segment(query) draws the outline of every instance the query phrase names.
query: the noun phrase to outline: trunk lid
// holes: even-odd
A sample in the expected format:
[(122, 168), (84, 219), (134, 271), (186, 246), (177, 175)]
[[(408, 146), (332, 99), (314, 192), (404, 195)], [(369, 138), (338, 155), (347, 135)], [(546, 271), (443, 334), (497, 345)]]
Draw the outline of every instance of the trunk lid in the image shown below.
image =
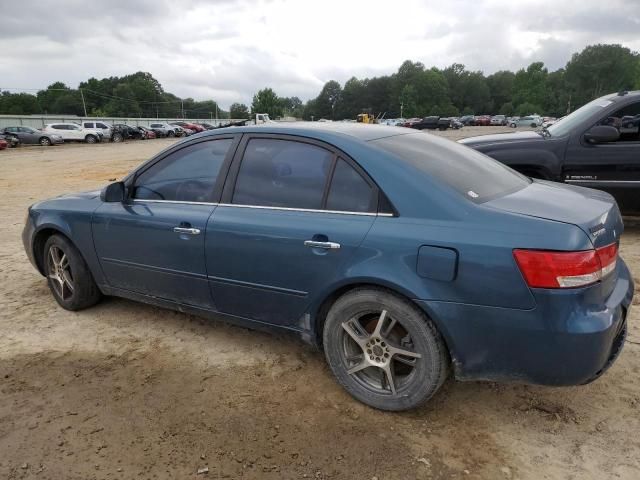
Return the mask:
[(617, 205), (613, 197), (608, 193), (587, 188), (539, 180), (534, 180), (528, 187), (508, 195), (486, 202), (487, 206), (511, 212), (575, 225), (580, 227), (587, 235), (596, 249), (619, 241), (623, 228), (623, 222)]

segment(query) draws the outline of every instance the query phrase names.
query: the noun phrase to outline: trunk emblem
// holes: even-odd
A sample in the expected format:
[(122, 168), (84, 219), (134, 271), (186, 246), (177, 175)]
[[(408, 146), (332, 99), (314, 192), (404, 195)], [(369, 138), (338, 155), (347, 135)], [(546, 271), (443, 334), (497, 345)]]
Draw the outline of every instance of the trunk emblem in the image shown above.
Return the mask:
[[(596, 238), (601, 235), (606, 231), (604, 224), (601, 223), (589, 228), (589, 230), (593, 237)], [(615, 237), (615, 233), (614, 231), (614, 235)]]

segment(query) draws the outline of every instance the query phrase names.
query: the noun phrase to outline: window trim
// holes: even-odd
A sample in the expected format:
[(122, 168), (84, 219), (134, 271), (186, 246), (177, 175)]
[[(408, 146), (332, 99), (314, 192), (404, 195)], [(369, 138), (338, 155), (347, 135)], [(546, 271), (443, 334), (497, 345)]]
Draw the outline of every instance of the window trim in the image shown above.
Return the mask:
[[(239, 134), (226, 134), (222, 135), (209, 136), (178, 144), (160, 153), (143, 164), (129, 176), (124, 179), (126, 190), (126, 203), (143, 202), (191, 204), (197, 204), (216, 205), (220, 199), (222, 193), (222, 189), (231, 163), (233, 159), (241, 137)], [(148, 170), (172, 155), (184, 149), (200, 143), (228, 139), (232, 139), (232, 143), (228, 150), (220, 168), (212, 193), (212, 202), (195, 202), (171, 200), (157, 200), (153, 199), (149, 200), (133, 198), (136, 182), (139, 176)]]
[[(227, 174), (220, 201), (220, 205), (244, 208), (251, 208), (287, 211), (299, 211), (319, 213), (349, 214), (375, 216), (398, 216), (394, 208), (391, 212), (380, 212), (381, 199), (386, 197), (379, 187), (362, 167), (346, 153), (332, 145), (322, 141), (300, 135), (257, 133), (249, 133), (243, 135), (235, 153), (234, 157)], [(347, 164), (356, 170), (373, 189), (371, 206), (375, 207), (375, 211), (367, 212), (337, 211), (329, 210), (325, 208), (317, 209), (238, 204), (232, 202), (240, 169), (248, 143), (254, 139), (266, 139), (290, 141), (312, 145), (329, 151), (332, 155), (332, 164), (325, 183), (321, 205), (325, 207), (337, 162), (339, 158), (343, 159)]]

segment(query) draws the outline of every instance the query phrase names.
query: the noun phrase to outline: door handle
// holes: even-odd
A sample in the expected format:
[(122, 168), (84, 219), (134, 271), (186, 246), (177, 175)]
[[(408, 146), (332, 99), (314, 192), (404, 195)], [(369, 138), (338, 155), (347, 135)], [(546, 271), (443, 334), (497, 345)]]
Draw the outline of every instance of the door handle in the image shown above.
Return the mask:
[(340, 249), (341, 245), (338, 243), (326, 241), (326, 242), (323, 241), (305, 240), (304, 245), (311, 248), (332, 249)]
[(174, 227), (173, 230), (176, 233), (193, 235), (197, 235), (201, 233), (200, 229), (195, 228), (181, 227)]

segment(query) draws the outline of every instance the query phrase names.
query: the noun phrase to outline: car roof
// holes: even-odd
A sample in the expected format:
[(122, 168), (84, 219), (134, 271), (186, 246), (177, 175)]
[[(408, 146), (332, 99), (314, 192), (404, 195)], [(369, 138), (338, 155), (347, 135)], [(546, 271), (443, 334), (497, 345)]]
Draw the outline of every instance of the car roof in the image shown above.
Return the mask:
[(417, 133), (412, 129), (394, 126), (380, 125), (362, 124), (347, 122), (271, 122), (265, 124), (236, 127), (231, 127), (214, 130), (208, 132), (209, 135), (214, 135), (221, 132), (228, 133), (262, 133), (285, 134), (315, 137), (322, 133), (323, 136), (332, 135), (343, 137), (351, 137), (365, 142), (377, 139), (398, 135)]
[(599, 98), (609, 100), (615, 102), (628, 100), (630, 98), (638, 99), (636, 98), (640, 96), (640, 90), (627, 91), (623, 90), (623, 91), (606, 95)]

